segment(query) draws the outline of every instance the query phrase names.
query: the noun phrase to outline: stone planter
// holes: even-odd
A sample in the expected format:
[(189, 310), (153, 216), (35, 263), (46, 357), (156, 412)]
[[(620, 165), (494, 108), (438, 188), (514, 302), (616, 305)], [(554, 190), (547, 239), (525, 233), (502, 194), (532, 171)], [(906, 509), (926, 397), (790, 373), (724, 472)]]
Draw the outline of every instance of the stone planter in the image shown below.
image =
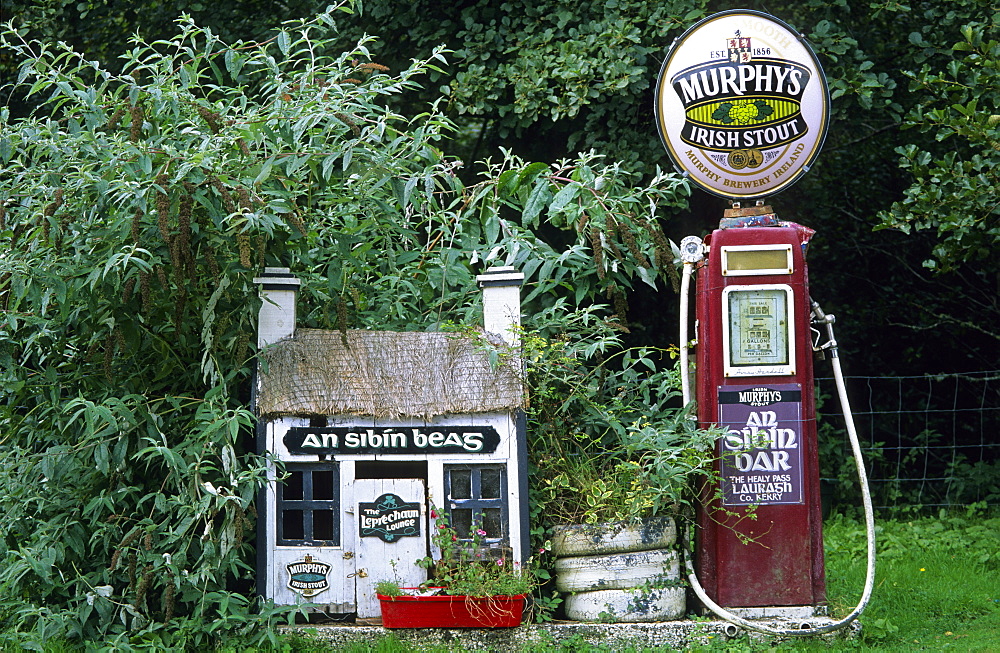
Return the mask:
[(553, 554), (559, 557), (590, 555), (640, 551), (672, 547), (676, 542), (677, 531), (674, 518), (664, 517), (654, 517), (637, 523), (613, 522), (594, 524), (561, 525), (554, 527), (551, 541)]
[(582, 621), (641, 622), (674, 620), (682, 616), (685, 610), (685, 591), (681, 583), (679, 556), (676, 550), (676, 527), (673, 518), (655, 518), (635, 524), (616, 523), (561, 526), (554, 529), (552, 549), (557, 558), (555, 565), (557, 590), (568, 593), (564, 605), (568, 619)]
[(645, 585), (654, 584), (658, 581), (676, 579), (680, 577), (679, 553), (672, 549), (655, 549), (655, 550), (603, 555), (593, 555), (558, 558), (555, 562), (556, 579), (555, 588), (562, 592), (578, 592), (605, 589), (628, 589)]

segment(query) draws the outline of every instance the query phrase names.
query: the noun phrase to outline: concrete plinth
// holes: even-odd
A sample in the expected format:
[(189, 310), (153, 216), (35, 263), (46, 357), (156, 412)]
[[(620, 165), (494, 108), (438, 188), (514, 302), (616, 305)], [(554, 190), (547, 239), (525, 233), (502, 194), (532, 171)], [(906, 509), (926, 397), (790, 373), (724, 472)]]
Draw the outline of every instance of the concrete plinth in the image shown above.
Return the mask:
[[(640, 649), (653, 648), (682, 649), (692, 645), (702, 645), (739, 638), (748, 634), (753, 641), (776, 643), (800, 638), (783, 638), (749, 631), (722, 621), (685, 620), (659, 623), (610, 624), (570, 622), (524, 625), (516, 628), (486, 629), (387, 629), (383, 627), (347, 624), (287, 626), (281, 629), (285, 632), (292, 632), (329, 644), (333, 650), (349, 644), (372, 644), (391, 633), (399, 640), (422, 646), (451, 646), (472, 651), (518, 651), (527, 648), (537, 650), (566, 641), (577, 645), (584, 643), (612, 651), (630, 647)], [(861, 633), (861, 624), (855, 622), (839, 631), (819, 637), (828, 641), (855, 638)], [(760, 624), (777, 628), (792, 629), (801, 627), (801, 620), (759, 619)], [(832, 618), (814, 617), (809, 620), (809, 626), (817, 627), (833, 623)]]

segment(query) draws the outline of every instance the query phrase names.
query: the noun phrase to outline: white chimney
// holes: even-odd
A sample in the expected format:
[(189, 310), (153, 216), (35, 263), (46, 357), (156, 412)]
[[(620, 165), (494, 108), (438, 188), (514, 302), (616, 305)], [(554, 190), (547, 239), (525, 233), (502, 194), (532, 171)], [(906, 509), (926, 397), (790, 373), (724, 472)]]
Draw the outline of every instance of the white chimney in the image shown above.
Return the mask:
[(499, 266), (488, 269), (484, 274), (477, 276), (477, 280), (483, 292), (484, 328), (487, 332), (498, 334), (509, 344), (515, 346), (519, 345), (519, 332), (517, 328), (521, 325), (521, 314), (520, 288), (525, 277), (513, 267)]
[(254, 278), (253, 282), (261, 285), (260, 296), (262, 300), (258, 321), (258, 349), (294, 335), (296, 323), (296, 306), (297, 292), (301, 282), (297, 277), (290, 273), (290, 268), (266, 267), (262, 276)]

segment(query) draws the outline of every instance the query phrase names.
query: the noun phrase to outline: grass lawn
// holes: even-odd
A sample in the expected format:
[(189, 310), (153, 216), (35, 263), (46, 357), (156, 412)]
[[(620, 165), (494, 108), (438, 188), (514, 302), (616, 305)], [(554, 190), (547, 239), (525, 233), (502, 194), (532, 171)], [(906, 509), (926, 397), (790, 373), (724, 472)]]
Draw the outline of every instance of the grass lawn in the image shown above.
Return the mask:
[[(847, 647), (862, 650), (895, 651), (931, 650), (1000, 651), (1000, 518), (970, 512), (956, 515), (943, 512), (935, 517), (877, 520), (877, 552), (876, 583), (870, 604), (861, 619), (864, 627), (862, 640)], [(865, 575), (864, 536), (863, 524), (843, 518), (833, 518), (825, 524), (828, 594), (834, 616), (846, 615), (853, 608), (859, 598)]]

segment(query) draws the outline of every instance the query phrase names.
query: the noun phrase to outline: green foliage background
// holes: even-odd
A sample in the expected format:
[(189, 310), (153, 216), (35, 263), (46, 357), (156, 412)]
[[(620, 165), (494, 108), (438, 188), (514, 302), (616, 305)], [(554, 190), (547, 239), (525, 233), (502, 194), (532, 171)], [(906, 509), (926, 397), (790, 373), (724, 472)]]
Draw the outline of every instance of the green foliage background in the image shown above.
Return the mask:
[[(625, 366), (616, 355), (631, 337), (666, 348), (674, 341), (671, 311), (653, 290), (668, 287), (673, 268), (670, 239), (709, 229), (724, 206), (657, 168), (667, 163), (653, 130), (651, 90), (669, 41), (700, 17), (733, 4), (694, 0), (501, 3), (366, 2), (358, 15), (337, 9), (269, 31), (287, 15), (311, 16), (311, 3), (147, 3), (142, 14), (126, 2), (5, 2), (5, 16), (31, 33), (4, 32), (0, 60), (7, 105), (0, 112), (0, 484), (8, 517), (0, 526), (0, 618), (5, 638), (36, 648), (51, 637), (127, 646), (207, 645), (223, 633), (264, 639), (283, 610), (252, 604), (249, 534), (265, 461), (250, 451), (253, 417), (248, 409), (258, 295), (252, 279), (262, 265), (287, 265), (303, 278), (303, 325), (318, 327), (436, 328), (445, 321), (476, 323), (474, 275), (492, 261), (516, 265), (526, 274), (531, 329), (585, 366), (549, 379), (541, 408), (564, 387), (587, 388), (577, 411), (554, 399), (536, 415), (543, 443), (561, 422), (582, 443), (621, 444), (630, 431), (654, 441), (670, 431), (674, 413), (651, 425), (628, 420), (663, 407), (648, 380), (668, 378), (669, 360), (641, 351)], [(998, 233), (998, 15), (990, 1), (806, 2), (760, 5), (804, 32), (824, 63), (834, 99), (833, 128), (812, 174), (771, 202), (782, 216), (819, 229), (811, 251), (813, 292), (828, 310), (852, 317), (838, 323), (842, 341), (866, 353), (852, 371), (950, 371), (993, 366), (1000, 314), (992, 258)], [(684, 465), (661, 459), (667, 477)], [(199, 20), (171, 21), (185, 9)]]
[[(580, 355), (586, 360), (618, 347), (624, 308), (604, 310), (596, 301), (623, 308), (623, 294), (637, 284), (669, 285), (674, 253), (656, 223), (662, 208), (681, 204), (688, 190), (677, 175), (658, 175), (644, 184), (592, 153), (553, 164), (527, 163), (506, 152), (485, 163), (478, 182), (467, 184), (454, 172), (460, 163), (438, 149), (453, 128), (436, 105), (407, 117), (391, 109), (388, 99), (412, 91), (445, 60), (440, 50), (394, 74), (370, 58), (368, 39), (343, 52), (330, 41), (339, 12), (288, 24), (265, 42), (227, 44), (186, 18), (173, 40), (133, 43), (116, 73), (62, 45), (25, 41), (15, 30), (3, 33), (3, 45), (21, 58), (17, 88), (43, 101), (28, 119), (0, 114), (1, 239), (0, 413), (3, 441), (0, 481), (11, 518), (0, 525), (0, 613), (6, 638), (32, 646), (54, 637), (124, 646), (208, 645), (220, 636), (275, 637), (264, 625), (289, 609), (253, 604), (250, 542), (255, 496), (262, 484), (266, 460), (249, 450), (254, 420), (248, 406), (258, 297), (253, 278), (263, 265), (288, 265), (303, 278), (302, 324), (327, 328), (436, 328), (444, 321), (479, 323), (474, 275), (493, 261), (515, 265), (527, 275), (526, 299), (536, 307), (538, 337), (602, 335)], [(580, 308), (590, 317), (574, 326), (572, 315)], [(590, 396), (606, 391), (600, 382), (587, 386)]]
[[(472, 161), (502, 145), (531, 160), (552, 160), (593, 148), (642, 175), (670, 165), (654, 130), (653, 91), (660, 65), (673, 39), (705, 15), (728, 9), (756, 9), (780, 18), (804, 34), (824, 66), (833, 99), (830, 129), (822, 155), (801, 182), (769, 200), (780, 216), (818, 229), (809, 254), (815, 298), (837, 316), (841, 344), (865, 357), (844, 357), (850, 374), (872, 374), (993, 369), (998, 334), (997, 278), (983, 257), (995, 250), (1000, 206), (995, 202), (1000, 138), (997, 103), (999, 13), (993, 0), (927, 0), (918, 2), (859, 0), (775, 2), (591, 0), (575, 3), (471, 0), (452, 6), (426, 0), (404, 3), (370, 0), (359, 20), (345, 29), (378, 34), (388, 46), (378, 50), (379, 59), (392, 66), (440, 42), (455, 50), (452, 65), (428, 84), (424, 97), (446, 96), (448, 109), (461, 126), (458, 154)], [(690, 206), (662, 225), (673, 240), (713, 229), (726, 204), (699, 191), (692, 195)], [(639, 293), (632, 300), (645, 317), (635, 326), (644, 343), (674, 343), (674, 309), (660, 298)]]

